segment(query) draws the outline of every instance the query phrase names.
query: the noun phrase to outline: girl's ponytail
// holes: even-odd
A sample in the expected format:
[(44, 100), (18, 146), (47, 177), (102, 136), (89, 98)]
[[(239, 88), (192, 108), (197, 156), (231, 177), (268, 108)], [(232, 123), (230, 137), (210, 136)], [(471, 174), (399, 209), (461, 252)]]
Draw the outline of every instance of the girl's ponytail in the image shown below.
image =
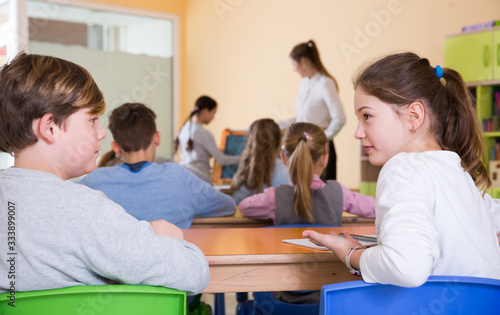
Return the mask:
[(311, 212), (312, 204), (310, 188), (313, 177), (313, 161), (306, 142), (305, 138), (301, 137), (298, 141), (298, 143), (294, 151), (288, 160), (289, 166), (289, 172), (291, 181), (295, 184), (294, 197), (295, 213), (309, 222), (314, 221)]
[(327, 144), (328, 140), (323, 130), (316, 125), (309, 123), (295, 123), (290, 126), (285, 135), (283, 149), (283, 153), (288, 162), (290, 179), (295, 186), (294, 193), (294, 199), (295, 213), (308, 222), (313, 222), (314, 220), (310, 187), (313, 180), (314, 172), (314, 164), (323, 156), (327, 153)]
[(484, 163), (485, 159), (483, 147), (483, 140), (482, 133), (473, 103), (472, 97), (467, 87), (460, 74), (452, 69), (444, 68), (443, 73), (445, 96), (445, 102), (447, 111), (441, 120), (443, 122), (442, 135), (438, 139), (441, 145), (444, 149), (456, 152), (461, 158), (464, 167), (474, 180), (476, 185), (486, 191), (491, 185)]
[(113, 150), (111, 150), (102, 155), (102, 156), (99, 161), (98, 166), (98, 167), (113, 166), (117, 164), (116, 162), (118, 159), (118, 158)]
[[(183, 123), (181, 127), (181, 129), (188, 121), (191, 122), (192, 117), (200, 111), (195, 107), (193, 110)], [(191, 135), (191, 130), (189, 130), (189, 137), (186, 150), (189, 152), (192, 150), (193, 146), (193, 141)], [(177, 136), (174, 142), (174, 153), (176, 153), (180, 144), (179, 137)], [(190, 128), (192, 128), (192, 124), (191, 123)]]

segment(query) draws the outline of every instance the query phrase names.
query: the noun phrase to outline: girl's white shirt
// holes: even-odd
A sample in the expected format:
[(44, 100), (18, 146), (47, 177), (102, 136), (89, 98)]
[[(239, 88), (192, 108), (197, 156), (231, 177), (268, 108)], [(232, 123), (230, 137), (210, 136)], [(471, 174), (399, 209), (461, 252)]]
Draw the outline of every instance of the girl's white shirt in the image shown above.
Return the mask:
[(484, 198), (469, 174), (462, 168), (460, 158), (456, 153), (448, 151), (428, 151), (419, 153), (400, 153), (391, 158), (381, 170), (377, 184), (376, 230), (380, 246), (366, 249), (361, 256), (360, 265), (363, 278), (366, 282), (389, 284), (407, 287), (419, 286), (426, 281), (429, 275), (454, 275), (482, 277), (500, 279), (500, 250), (497, 235), (500, 230), (500, 201), (492, 198), (486, 194)]

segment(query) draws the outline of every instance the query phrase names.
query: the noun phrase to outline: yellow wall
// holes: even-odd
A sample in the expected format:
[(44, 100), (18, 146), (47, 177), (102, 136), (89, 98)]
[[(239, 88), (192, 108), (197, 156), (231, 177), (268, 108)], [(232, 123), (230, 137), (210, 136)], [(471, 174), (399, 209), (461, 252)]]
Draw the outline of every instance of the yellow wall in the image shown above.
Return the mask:
[[(191, 109), (196, 98), (202, 94), (212, 95), (218, 102), (219, 108), (215, 119), (208, 127), (218, 139), (224, 128), (246, 129), (254, 119), (269, 117), (279, 120), (294, 115), (294, 102), (300, 83), (300, 77), (292, 71), (288, 55), (294, 44), (312, 39), (316, 40), (324, 64), (340, 83), (340, 94), (347, 116), (347, 123), (335, 139), (338, 157), (338, 180), (350, 187), (357, 187), (360, 179), (359, 144), (353, 137), (357, 122), (353, 112), (353, 92), (351, 80), (353, 74), (363, 61), (393, 52), (409, 50), (429, 58), (432, 65), (443, 64), (443, 40), (446, 35), (459, 33), (462, 26), (497, 19), (500, 11), (500, 0), (479, 0), (472, 2), (468, 0), (400, 0), (359, 0), (355, 1), (319, 0), (187, 0), (185, 11), (186, 28), (185, 81), (185, 113)], [(350, 53), (343, 52), (342, 48), (351, 48)]]
[(172, 0), (165, 1), (149, 0), (138, 1), (127, 0), (93, 0), (102, 3), (114, 4), (176, 14), (179, 16), (181, 33), (181, 107), (180, 116), (182, 121), (190, 111), (196, 98), (202, 94), (210, 95), (218, 101), (219, 109), (216, 118), (207, 128), (212, 131), (218, 142), (223, 128), (246, 129), (254, 119), (269, 117), (279, 120), (292, 116), (294, 112), (294, 100), (299, 88), (300, 77), (292, 71), (288, 55), (294, 45), (312, 38), (317, 42), (325, 66), (339, 81), (341, 98), (347, 115), (347, 124), (335, 139), (338, 157), (338, 180), (350, 187), (357, 187), (360, 177), (359, 144), (353, 137), (357, 122), (353, 112), (353, 91), (351, 81), (353, 73), (366, 60), (393, 52), (410, 50), (428, 58), (434, 66), (443, 62), (443, 40), (446, 35), (459, 33), (462, 26), (497, 19), (500, 11), (500, 1), (494, 0), (418, 0), (359, 0), (355, 1), (321, 0)]

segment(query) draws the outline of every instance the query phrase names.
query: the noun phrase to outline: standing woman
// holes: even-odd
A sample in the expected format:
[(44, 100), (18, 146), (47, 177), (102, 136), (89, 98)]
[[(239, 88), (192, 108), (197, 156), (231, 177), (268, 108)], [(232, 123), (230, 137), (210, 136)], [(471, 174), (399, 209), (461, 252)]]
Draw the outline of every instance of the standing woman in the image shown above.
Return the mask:
[(217, 108), (217, 102), (208, 96), (201, 96), (196, 100), (195, 105), (191, 113), (183, 125), (175, 141), (175, 153), (180, 146), (181, 152), (180, 151), (181, 164), (206, 182), (212, 184), (211, 170), (210, 163), (210, 158), (214, 157), (217, 162), (221, 165), (231, 165), (239, 163), (240, 156), (232, 156), (223, 154), (217, 146), (213, 135), (202, 126), (205, 124), (209, 124), (214, 118)]
[(293, 122), (307, 122), (315, 124), (323, 129), (328, 139), (329, 147), (329, 154), (328, 163), (321, 177), (322, 180), (336, 179), (336, 153), (333, 141), (333, 137), (338, 133), (345, 123), (346, 119), (342, 104), (338, 96), (338, 84), (334, 77), (326, 70), (321, 61), (318, 49), (314, 41), (310, 41), (296, 45), (291, 51), (290, 56), (294, 71), (296, 71), (302, 77), (302, 81), (299, 92), (296, 98), (296, 116), (292, 118), (279, 123), (281, 129), (287, 129)]

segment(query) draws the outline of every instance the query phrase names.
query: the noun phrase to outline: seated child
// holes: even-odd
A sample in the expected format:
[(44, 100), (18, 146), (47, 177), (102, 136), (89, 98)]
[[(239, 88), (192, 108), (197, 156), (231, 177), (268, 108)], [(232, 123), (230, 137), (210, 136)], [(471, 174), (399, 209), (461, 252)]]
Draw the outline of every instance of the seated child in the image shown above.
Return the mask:
[(432, 67), (427, 59), (410, 52), (389, 55), (380, 59), (363, 69), (354, 81), (354, 109), (359, 123), (354, 135), (366, 151), (371, 164), (383, 166), (377, 181), (377, 216), (376, 227), (378, 242), (377, 246), (366, 248), (350, 237), (342, 238), (334, 232), (328, 235), (304, 230), (303, 236), (328, 247), (344, 262), (351, 273), (362, 276), (365, 282), (388, 284), (406, 287), (416, 287), (425, 283), (430, 275), (452, 275), (500, 279), (500, 250), (497, 235), (500, 231), (500, 203), (485, 192), (491, 185), (484, 162), (483, 136), (470, 93), (459, 73), (450, 68)]
[(126, 103), (114, 109), (111, 113), (109, 119), (109, 128), (113, 136), (112, 148), (116, 155), (121, 156), (125, 163), (111, 167), (101, 167), (81, 179), (79, 183), (104, 192), (106, 196), (120, 205), (130, 214), (140, 220), (152, 221), (164, 219), (183, 229), (190, 228), (192, 221), (195, 216), (203, 217), (233, 215), (237, 208), (231, 197), (216, 190), (211, 186), (177, 163), (170, 163), (158, 164), (154, 163), (157, 147), (160, 143), (160, 134), (156, 129), (155, 119), (156, 115), (152, 110), (140, 103)]
[(279, 156), (279, 152), (281, 144), (281, 132), (277, 124), (271, 119), (259, 119), (251, 124), (247, 139), (247, 142), (240, 161), (237, 172), (234, 177), (230, 189), (230, 193), (237, 204), (247, 197), (262, 192), (264, 188), (271, 187), (276, 187), (282, 185), (288, 185), (291, 183), (287, 167), (281, 163)]
[(353, 192), (335, 180), (321, 181), (320, 176), (328, 160), (328, 140), (322, 129), (312, 123), (293, 123), (286, 132), (281, 157), (283, 164), (288, 165), (290, 178), (293, 184), (267, 188), (262, 193), (251, 196), (239, 202), (239, 209), (244, 216), (257, 219), (272, 219), (276, 225), (291, 224), (304, 224), (311, 223), (320, 224), (341, 225), (342, 210), (361, 216), (371, 218), (375, 217), (375, 198)]
[[(240, 211), (244, 216), (257, 219), (272, 219), (276, 225), (297, 224), (327, 224), (341, 226), (343, 209), (351, 213), (367, 217), (374, 217), (375, 211), (375, 198), (353, 192), (335, 180), (322, 181), (320, 177), (328, 161), (328, 140), (323, 130), (316, 125), (309, 123), (300, 122), (291, 125), (285, 135), (283, 149), (280, 155), (283, 164), (288, 165), (292, 185), (284, 185), (264, 189), (263, 193), (250, 196), (239, 203)], [(319, 291), (307, 292), (280, 292), (273, 292), (274, 299), (289, 303), (302, 304), (308, 304), (319, 303)]]
[(223, 154), (217, 146), (214, 138), (211, 132), (205, 129), (202, 125), (207, 125), (214, 119), (217, 109), (217, 102), (209, 96), (201, 96), (196, 101), (193, 109), (183, 125), (175, 141), (175, 153), (179, 147), (180, 149), (181, 165), (185, 167), (189, 170), (208, 183), (212, 184), (210, 160), (212, 156), (221, 166), (239, 164), (240, 156), (235, 156)]
[[(120, 206), (109, 199), (103, 193), (67, 180), (95, 170), (101, 140), (107, 136), (97, 117), (105, 110), (103, 95), (89, 73), (79, 65), (54, 57), (21, 53), (10, 64), (3, 66), (0, 75), (0, 151), (15, 155), (14, 167), (0, 171), (0, 203), (9, 209), (0, 216), (0, 243), (6, 247), (0, 251), (0, 273), (6, 276), (0, 277), (0, 292), (42, 290), (83, 285), (132, 284), (163, 286), (196, 294), (208, 286), (209, 270), (205, 256), (196, 246), (183, 240), (182, 230), (163, 220), (152, 222), (140, 221), (131, 216)], [(10, 270), (9, 259), (15, 260), (15, 278), (7, 277)]]

